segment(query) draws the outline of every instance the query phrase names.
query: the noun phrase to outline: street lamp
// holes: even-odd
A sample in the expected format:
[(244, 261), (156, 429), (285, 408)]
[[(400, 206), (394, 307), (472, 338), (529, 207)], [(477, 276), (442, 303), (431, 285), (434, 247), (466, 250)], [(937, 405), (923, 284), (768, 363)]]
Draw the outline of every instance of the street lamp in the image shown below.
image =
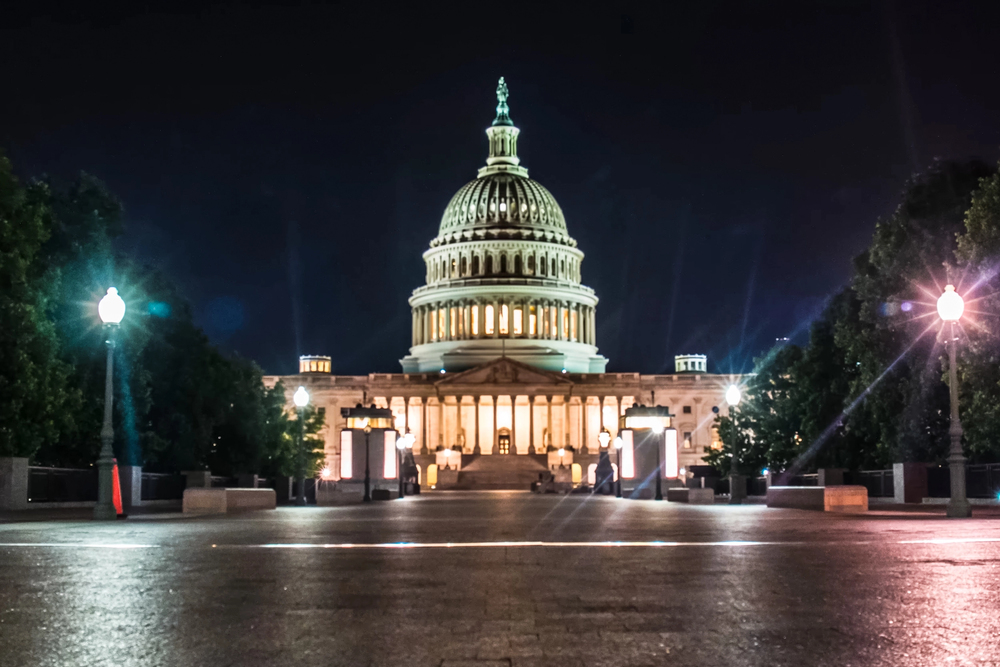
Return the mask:
[(565, 468), (563, 458), (565, 453), (565, 449), (563, 448), (559, 448), (557, 454), (558, 452), (559, 460), (559, 465), (560, 469)]
[(623, 439), (619, 436), (617, 436), (614, 441), (614, 446), (617, 451), (617, 472), (616, 495), (617, 498), (622, 498), (622, 457)]
[(404, 450), (412, 447), (415, 438), (407, 428), (405, 434), (396, 441), (396, 445), (398, 453), (397, 458), (398, 463), (397, 468), (397, 474), (399, 482), (398, 498), (403, 498), (405, 494), (405, 486), (402, 469), (403, 462)]
[(960, 319), (964, 311), (964, 300), (955, 290), (954, 286), (949, 284), (937, 301), (938, 314), (947, 326), (947, 340), (949, 359), (950, 421), (949, 433), (950, 437), (949, 465), (950, 469), (951, 495), (947, 508), (947, 517), (966, 518), (971, 516), (971, 507), (966, 497), (965, 458), (962, 451), (961, 438), (963, 433), (959, 415), (957, 374), (955, 322)]
[(737, 466), (737, 454), (738, 434), (736, 417), (734, 409), (741, 400), (741, 390), (734, 384), (728, 387), (725, 394), (725, 399), (729, 407), (729, 416), (732, 424), (733, 432), (733, 437), (730, 472), (730, 497), (729, 504), (741, 504), (746, 491), (739, 488), (739, 478)]
[(308, 405), (310, 400), (310, 396), (307, 390), (303, 386), (299, 386), (293, 395), (293, 402), (297, 408), (298, 416), (298, 438), (297, 465), (298, 487), (296, 498), (296, 505), (302, 506), (306, 505), (305, 488), (305, 462), (304, 427), (305, 409)]
[(607, 448), (611, 438), (610, 432), (606, 428), (602, 428), (598, 436), (598, 438), (601, 448)]
[(370, 458), (369, 437), (372, 429), (371, 427), (370, 420), (366, 418), (364, 422), (363, 430), (365, 435), (365, 466), (364, 487), (363, 502), (371, 502), (370, 487)]
[(663, 500), (661, 479), (662, 473), (661, 450), (665, 448), (665, 430), (664, 425), (658, 421), (652, 425), (652, 430), (657, 436), (657, 442), (656, 446), (657, 454), (657, 469), (655, 479), (655, 500)]
[(101, 433), (101, 450), (97, 461), (98, 475), (98, 500), (94, 510), (94, 520), (113, 520), (117, 518), (117, 512), (113, 499), (113, 471), (114, 467), (112, 414), (113, 404), (113, 353), (116, 344), (115, 337), (126, 310), (126, 306), (115, 287), (110, 287), (98, 305), (98, 313), (105, 325), (106, 336), (105, 341), (107, 350), (104, 418)]

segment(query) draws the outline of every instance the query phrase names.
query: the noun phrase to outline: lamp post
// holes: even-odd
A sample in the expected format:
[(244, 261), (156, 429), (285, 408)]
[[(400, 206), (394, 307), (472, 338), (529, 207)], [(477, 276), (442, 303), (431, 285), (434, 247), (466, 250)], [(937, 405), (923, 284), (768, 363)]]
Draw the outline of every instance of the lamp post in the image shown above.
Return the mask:
[[(597, 471), (601, 471), (601, 455), (606, 455), (605, 451), (608, 447), (611, 438), (610, 433), (606, 428), (602, 427), (598, 435), (599, 445), (600, 443), (599, 456), (599, 461), (597, 465)], [(599, 488), (603, 490), (605, 487), (602, 481)]]
[(966, 518), (971, 516), (971, 508), (966, 495), (965, 459), (961, 446), (962, 430), (959, 414), (957, 372), (955, 322), (959, 320), (964, 311), (964, 300), (955, 290), (954, 286), (949, 284), (937, 302), (937, 312), (947, 327), (946, 331), (949, 361), (950, 425), (949, 429), (950, 447), (948, 460), (950, 469), (951, 495), (947, 508), (947, 516), (954, 518)]
[(371, 502), (370, 487), (370, 458), (369, 437), (372, 429), (369, 420), (365, 418), (363, 430), (365, 434), (365, 466), (364, 487), (363, 502)]
[(563, 458), (565, 453), (565, 449), (563, 448), (559, 448), (557, 454), (558, 452), (559, 460), (559, 466), (561, 470), (565, 467)]
[(730, 497), (729, 504), (741, 504), (746, 489), (740, 489), (740, 476), (738, 475), (737, 458), (738, 431), (736, 417), (734, 409), (739, 403), (741, 399), (741, 390), (735, 385), (730, 385), (727, 389), (725, 395), (725, 399), (729, 407), (729, 415), (733, 429), (733, 439), (730, 472)]
[(305, 409), (309, 403), (310, 397), (308, 392), (303, 386), (299, 386), (293, 396), (293, 401), (297, 409), (298, 423), (297, 471), (298, 483), (298, 487), (295, 501), (297, 506), (303, 506), (306, 504), (305, 487), (305, 460), (304, 427)]
[(662, 423), (658, 422), (653, 425), (652, 430), (657, 437), (656, 449), (657, 453), (657, 468), (655, 478), (655, 500), (663, 500), (662, 489), (662, 454), (661, 450), (665, 448), (665, 429)]
[(614, 446), (617, 452), (617, 465), (616, 496), (618, 498), (622, 498), (622, 455), (623, 441), (621, 437), (617, 436), (614, 441)]
[(407, 428), (405, 434), (396, 441), (397, 453), (397, 476), (399, 481), (398, 498), (402, 499), (405, 495), (405, 483), (403, 477), (402, 465), (403, 465), (404, 450), (412, 447), (414, 437)]
[(101, 450), (97, 461), (98, 475), (98, 500), (94, 510), (94, 520), (113, 520), (117, 518), (117, 512), (113, 500), (113, 472), (115, 461), (112, 447), (114, 434), (112, 422), (113, 400), (113, 354), (116, 344), (116, 333), (125, 313), (126, 305), (119, 295), (116, 288), (110, 287), (98, 305), (98, 312), (105, 325), (106, 336), (105, 341), (107, 350), (104, 415), (101, 437)]

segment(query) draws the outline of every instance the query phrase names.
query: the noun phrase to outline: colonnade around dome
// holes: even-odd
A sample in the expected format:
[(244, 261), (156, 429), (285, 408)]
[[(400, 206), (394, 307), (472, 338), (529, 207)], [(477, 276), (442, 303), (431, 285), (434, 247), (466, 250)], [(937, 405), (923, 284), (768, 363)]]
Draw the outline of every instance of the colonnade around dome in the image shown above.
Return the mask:
[(527, 297), (522, 299), (480, 298), (446, 300), (413, 308), (412, 342), (414, 346), (438, 342), (498, 339), (551, 340), (595, 344), (595, 308), (583, 304), (557, 300)]

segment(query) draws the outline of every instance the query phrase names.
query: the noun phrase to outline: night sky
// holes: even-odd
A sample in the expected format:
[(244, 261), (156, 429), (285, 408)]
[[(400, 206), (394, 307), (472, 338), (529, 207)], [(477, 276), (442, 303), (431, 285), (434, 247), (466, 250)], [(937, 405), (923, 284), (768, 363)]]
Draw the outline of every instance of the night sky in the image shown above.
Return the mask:
[(396, 372), (410, 342), (409, 293), (425, 281), (422, 257), (451, 196), (484, 164), (498, 76), (506, 77), (522, 163), (556, 197), (584, 254), (583, 280), (599, 294), (597, 342), (612, 371), (671, 372), (674, 353), (707, 353), (711, 371), (742, 371), (778, 337), (802, 335), (825, 301), (849, 279), (851, 258), (866, 246), (878, 217), (892, 212), (906, 178), (938, 158), (999, 158), (1000, 104), (995, 3), (944, 2), (818, 3), (794, 2), (568, 5), (563, 9), (513, 3), (466, 3), (440, 8), (432, 3), (248, 4), (114, 3), (100, 13), (35, 3), (0, 10), (0, 145), (22, 177), (95, 173), (125, 202), (128, 231), (120, 246), (161, 267), (179, 283), (213, 342), (257, 360), (268, 373), (294, 373), (299, 353), (330, 354), (336, 373)]

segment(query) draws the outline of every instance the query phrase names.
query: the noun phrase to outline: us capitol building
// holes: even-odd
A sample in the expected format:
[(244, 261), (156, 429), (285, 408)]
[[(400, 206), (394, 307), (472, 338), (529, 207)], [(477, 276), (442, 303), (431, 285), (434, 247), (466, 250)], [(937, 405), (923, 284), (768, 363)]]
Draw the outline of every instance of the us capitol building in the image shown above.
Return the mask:
[(526, 488), (524, 481), (555, 463), (572, 467), (574, 482), (592, 472), (597, 463), (602, 428), (615, 438), (621, 413), (635, 404), (669, 406), (678, 435), (679, 466), (698, 465), (706, 452), (721, 445), (713, 428), (716, 407), (723, 411), (725, 390), (737, 377), (707, 374), (705, 355), (677, 355), (674, 374), (605, 373), (608, 360), (598, 352), (596, 332), (598, 296), (582, 282), (583, 253), (569, 234), (562, 209), (549, 191), (530, 177), (517, 154), (518, 129), (509, 116), (507, 85), (501, 77), (497, 91), (496, 118), (487, 130), (489, 155), (476, 178), (459, 189), (444, 210), (439, 231), (425, 252), (426, 284), (416, 289), (408, 301), (412, 312), (412, 345), (401, 361), (402, 373), (355, 376), (332, 375), (330, 356), (303, 356), (298, 375), (264, 378), (269, 387), (281, 379), (289, 396), (301, 384), (326, 416), (326, 467), (339, 478), (341, 432), (347, 428), (339, 410), (361, 404), (391, 409), (397, 430), (414, 434), (414, 459), (432, 484), (441, 466), (466, 471), (463, 488)]

